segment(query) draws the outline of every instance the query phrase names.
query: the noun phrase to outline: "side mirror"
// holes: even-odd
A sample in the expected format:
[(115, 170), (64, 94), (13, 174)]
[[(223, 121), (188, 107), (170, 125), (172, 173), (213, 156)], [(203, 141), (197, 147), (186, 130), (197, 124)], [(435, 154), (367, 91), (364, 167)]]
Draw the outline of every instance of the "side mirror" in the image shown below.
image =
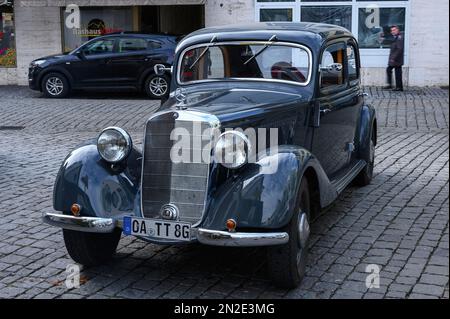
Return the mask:
[(340, 63), (331, 63), (331, 64), (324, 66), (320, 66), (320, 71), (330, 71), (328, 72), (334, 71), (338, 71), (338, 72), (342, 71), (343, 67), (344, 66)]
[(84, 52), (81, 50), (77, 50), (79, 51), (76, 51), (75, 55), (82, 60), (86, 60), (84, 59), (86, 58)]
[(165, 65), (161, 64), (156, 64), (154, 67), (154, 71), (156, 75), (164, 75), (165, 72), (171, 73), (172, 68), (170, 67), (166, 67)]

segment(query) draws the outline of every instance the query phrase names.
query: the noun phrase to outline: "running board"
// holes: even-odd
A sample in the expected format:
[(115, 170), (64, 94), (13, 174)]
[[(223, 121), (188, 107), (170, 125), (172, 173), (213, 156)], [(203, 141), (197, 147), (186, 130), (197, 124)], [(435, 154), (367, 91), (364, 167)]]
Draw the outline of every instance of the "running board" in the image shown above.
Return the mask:
[(352, 181), (365, 167), (367, 163), (363, 160), (358, 160), (352, 167), (352, 168), (347, 171), (347, 173), (340, 178), (335, 180), (331, 181), (331, 183), (335, 188), (338, 194), (340, 194)]

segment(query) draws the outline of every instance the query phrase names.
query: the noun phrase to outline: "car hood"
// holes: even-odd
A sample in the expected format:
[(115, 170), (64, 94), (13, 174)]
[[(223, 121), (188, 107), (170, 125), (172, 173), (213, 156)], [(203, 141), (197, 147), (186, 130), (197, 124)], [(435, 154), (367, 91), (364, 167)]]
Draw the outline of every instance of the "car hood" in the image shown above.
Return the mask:
[(291, 107), (297, 107), (301, 103), (305, 103), (308, 99), (301, 94), (292, 93), (280, 91), (261, 89), (229, 88), (227, 89), (208, 91), (201, 91), (189, 93), (184, 93), (185, 98), (176, 94), (163, 104), (162, 109), (169, 109), (188, 110), (207, 113), (214, 115), (223, 123), (245, 118), (256, 116), (266, 116), (270, 113), (282, 109), (288, 109)]
[(68, 54), (58, 54), (54, 55), (51, 55), (36, 59), (32, 62), (39, 60), (45, 60), (50, 63), (55, 62), (63, 62), (73, 60), (73, 56), (72, 56)]

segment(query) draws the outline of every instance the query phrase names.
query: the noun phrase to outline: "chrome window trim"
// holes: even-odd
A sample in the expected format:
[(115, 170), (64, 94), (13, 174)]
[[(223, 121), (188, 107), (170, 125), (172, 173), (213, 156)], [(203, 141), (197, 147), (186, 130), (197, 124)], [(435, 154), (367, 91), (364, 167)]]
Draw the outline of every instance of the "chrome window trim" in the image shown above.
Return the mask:
[(184, 56), (187, 51), (201, 47), (205, 47), (209, 42), (194, 45), (186, 47), (181, 53), (178, 58), (177, 65), (177, 84), (181, 86), (186, 86), (194, 84), (212, 82), (246, 81), (268, 82), (275, 83), (282, 83), (300, 86), (306, 86), (310, 83), (312, 75), (312, 52), (307, 46), (295, 43), (290, 42), (276, 41), (272, 42), (264, 41), (226, 41), (214, 43), (211, 47), (223, 45), (232, 45), (255, 44), (265, 45), (268, 44), (276, 45), (293, 47), (298, 48), (305, 50), (308, 55), (308, 76), (305, 82), (297, 82), (285, 80), (272, 79), (258, 78), (234, 78), (216, 79), (198, 80), (187, 82), (181, 82), (180, 75), (181, 77), (181, 60)]
[[(148, 122), (152, 120), (156, 117), (170, 113), (178, 113), (178, 116), (176, 120), (191, 121), (202, 121), (208, 123), (212, 129), (220, 129), (221, 126), (220, 121), (216, 116), (208, 113), (195, 111), (175, 110), (168, 110), (164, 111), (158, 112), (148, 118), (145, 124), (144, 135), (143, 140), (141, 172), (140, 191), (140, 212), (138, 216), (142, 218), (153, 219), (144, 216), (143, 201), (144, 203), (143, 192), (144, 166), (145, 162), (145, 155), (147, 128)], [(196, 227), (200, 225), (203, 220), (205, 216), (207, 206), (208, 194), (206, 194), (204, 202), (204, 207), (202, 213), (198, 222), (194, 224), (191, 224), (191, 227)], [(211, 171), (210, 167), (208, 167), (208, 172), (206, 182), (206, 192), (208, 192), (209, 184), (209, 179)], [(207, 165), (211, 166), (211, 162)]]

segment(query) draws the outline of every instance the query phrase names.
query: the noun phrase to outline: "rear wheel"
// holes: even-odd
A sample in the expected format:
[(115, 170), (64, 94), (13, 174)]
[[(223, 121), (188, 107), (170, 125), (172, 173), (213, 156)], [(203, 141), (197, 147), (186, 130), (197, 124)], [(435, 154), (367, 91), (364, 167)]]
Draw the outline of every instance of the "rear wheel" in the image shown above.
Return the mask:
[(170, 84), (169, 78), (165, 75), (158, 75), (154, 74), (150, 76), (146, 79), (145, 86), (145, 90), (148, 96), (155, 99), (161, 99), (167, 97), (169, 93), (169, 82)]
[(268, 247), (268, 267), (269, 273), (275, 285), (285, 288), (296, 288), (301, 282), (305, 273), (307, 258), (309, 247), (309, 235), (310, 231), (309, 227), (310, 215), (310, 201), (308, 183), (304, 176), (301, 183), (298, 195), (297, 203), (295, 209), (295, 213), (290, 222), (283, 230), (289, 234), (289, 241), (287, 244)]
[(122, 232), (118, 229), (115, 229), (113, 233), (92, 233), (75, 231), (71, 230), (63, 229), (63, 235), (67, 251), (73, 260), (76, 262), (86, 266), (92, 266), (101, 264), (111, 259), (115, 252)]
[(365, 186), (370, 184), (372, 180), (373, 176), (374, 163), (375, 159), (375, 145), (373, 133), (372, 131), (372, 135), (370, 139), (369, 146), (366, 150), (362, 155), (362, 159), (364, 159), (367, 163), (367, 164), (363, 170), (357, 175), (354, 181), (355, 184), (359, 186)]
[(45, 75), (42, 81), (42, 91), (46, 97), (53, 98), (62, 98), (67, 96), (70, 92), (69, 83), (65, 76), (59, 73), (50, 73)]

